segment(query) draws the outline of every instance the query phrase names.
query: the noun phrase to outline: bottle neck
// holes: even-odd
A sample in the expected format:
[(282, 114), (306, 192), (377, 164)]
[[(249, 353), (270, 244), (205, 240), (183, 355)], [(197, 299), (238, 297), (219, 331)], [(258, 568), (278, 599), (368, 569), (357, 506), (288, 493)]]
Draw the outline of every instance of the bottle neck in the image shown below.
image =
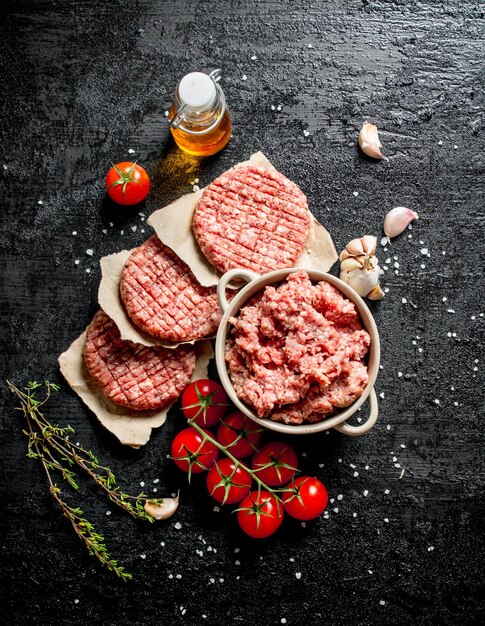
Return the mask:
[(226, 103), (224, 94), (220, 86), (216, 83), (216, 94), (212, 103), (202, 109), (195, 109), (183, 103), (179, 95), (179, 90), (177, 86), (171, 111), (172, 115), (169, 121), (171, 127), (179, 129), (190, 134), (197, 135), (207, 133), (214, 129), (221, 121), (226, 111)]

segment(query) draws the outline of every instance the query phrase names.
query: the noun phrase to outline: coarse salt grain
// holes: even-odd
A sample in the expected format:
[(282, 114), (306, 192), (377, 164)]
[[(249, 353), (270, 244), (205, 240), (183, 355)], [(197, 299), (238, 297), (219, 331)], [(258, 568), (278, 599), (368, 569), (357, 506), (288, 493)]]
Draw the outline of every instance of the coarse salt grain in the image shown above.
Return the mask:
[(182, 524), (180, 522), (176, 522), (174, 525), (174, 528), (178, 530), (180, 530), (182, 528)]
[(423, 255), (427, 255), (429, 251), (428, 252), (428, 248), (422, 248), (420, 251), (421, 254)]
[(354, 191), (353, 194), (354, 197), (358, 197), (359, 193), (356, 191)]
[(135, 152), (135, 150), (134, 150), (130, 148), (129, 150), (128, 148), (128, 153), (130, 154), (134, 154)]
[(302, 575), (301, 572), (296, 572), (295, 575), (296, 579), (299, 579), (297, 580), (301, 579)]
[(381, 606), (384, 606), (386, 604), (384, 600), (380, 600), (380, 602), (379, 602)]
[(359, 474), (356, 470), (353, 475), (354, 477), (358, 477), (359, 475)]
[(369, 490), (364, 490), (363, 494), (366, 498), (367, 497), (369, 492), (367, 491)]
[(146, 559), (146, 554), (140, 554), (140, 558), (145, 559)]
[(434, 550), (434, 547), (433, 546), (429, 546), (428, 549), (429, 553), (430, 552)]
[(86, 268), (85, 272), (86, 270), (86, 274), (87, 272), (88, 274), (92, 271), (91, 270), (90, 268)]
[(311, 134), (310, 133), (308, 130), (304, 130), (303, 133), (304, 136), (307, 137)]
[(391, 490), (387, 489), (385, 491), (384, 489), (384, 494), (387, 495), (391, 492), (389, 491)]
[(79, 599), (74, 599), (74, 603), (77, 604), (79, 604), (80, 600), (79, 602)]
[(379, 395), (381, 399), (384, 399), (385, 397), (385, 393), (383, 392), (382, 391)]
[(111, 515), (111, 511), (107, 510), (109, 511), (106, 511), (106, 515), (109, 516)]
[(244, 74), (243, 73), (242, 80), (245, 81), (247, 80), (247, 76)]
[(80, 261), (81, 260), (77, 259), (74, 261), (75, 265), (79, 265)]
[(357, 517), (357, 513), (355, 512), (351, 515), (355, 518)]
[(94, 251), (91, 249), (87, 249), (86, 252), (87, 255), (89, 256), (93, 256)]

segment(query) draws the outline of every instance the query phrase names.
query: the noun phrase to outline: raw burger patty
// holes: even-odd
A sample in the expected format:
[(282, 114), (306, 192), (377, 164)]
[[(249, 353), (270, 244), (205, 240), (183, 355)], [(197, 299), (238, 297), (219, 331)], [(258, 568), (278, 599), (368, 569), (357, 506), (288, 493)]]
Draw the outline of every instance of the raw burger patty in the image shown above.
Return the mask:
[(261, 273), (293, 266), (302, 253), (310, 231), (311, 218), (305, 196), (297, 186), (276, 170), (249, 165), (234, 168), (213, 181), (205, 190), (197, 206), (193, 221), (194, 234), (201, 250), (210, 263), (222, 272), (239, 266)]
[(84, 358), (87, 369), (91, 377), (95, 380), (104, 396), (116, 404), (134, 410), (152, 410), (161, 408), (178, 398), (189, 382), (195, 366), (195, 350), (192, 346), (182, 345), (172, 350), (160, 346), (148, 347), (129, 341), (121, 339), (117, 325), (100, 309), (94, 317), (87, 331)]
[(123, 270), (120, 283), (120, 292), (122, 301), (129, 316), (138, 328), (159, 339), (177, 342), (194, 340), (213, 335), (216, 331), (222, 315), (217, 299), (216, 287), (202, 287), (187, 265), (169, 248), (160, 241), (157, 235), (153, 235), (131, 254)]

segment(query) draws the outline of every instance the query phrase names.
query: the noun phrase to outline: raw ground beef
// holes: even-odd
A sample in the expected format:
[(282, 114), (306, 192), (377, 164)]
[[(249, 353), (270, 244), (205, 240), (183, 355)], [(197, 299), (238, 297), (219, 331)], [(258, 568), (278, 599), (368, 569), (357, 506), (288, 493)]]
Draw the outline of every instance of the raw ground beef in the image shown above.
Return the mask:
[(295, 184), (273, 168), (266, 168), (251, 165), (234, 168), (213, 181), (206, 189), (196, 208), (193, 221), (193, 231), (201, 250), (210, 263), (222, 272), (238, 267), (249, 269), (261, 273), (293, 266), (302, 253), (310, 232), (311, 219), (305, 195)]
[(363, 328), (355, 305), (328, 282), (323, 281), (313, 284), (305, 271), (291, 273), (278, 287), (268, 286), (262, 293), (245, 305), (231, 322), (233, 326), (226, 347), (226, 360), (231, 381), (239, 398), (254, 408), (258, 416), (293, 424), (319, 421), (354, 402), (363, 392), (368, 380), (367, 368), (364, 362), (370, 343), (370, 336)]
[(153, 410), (162, 408), (179, 397), (189, 382), (195, 367), (195, 350), (193, 346), (182, 345), (172, 350), (160, 346), (148, 347), (130, 341), (122, 340), (117, 325), (100, 309), (94, 317), (87, 331), (86, 342), (84, 350), (84, 359), (89, 375), (94, 379), (104, 396), (116, 404), (132, 410)]
[(153, 235), (131, 254), (123, 270), (120, 282), (120, 295), (126, 310), (135, 325), (147, 333), (159, 339), (177, 342), (190, 341), (211, 336), (216, 332), (222, 313), (218, 304), (216, 288), (201, 286), (187, 265), (169, 248), (160, 241), (157, 235)]

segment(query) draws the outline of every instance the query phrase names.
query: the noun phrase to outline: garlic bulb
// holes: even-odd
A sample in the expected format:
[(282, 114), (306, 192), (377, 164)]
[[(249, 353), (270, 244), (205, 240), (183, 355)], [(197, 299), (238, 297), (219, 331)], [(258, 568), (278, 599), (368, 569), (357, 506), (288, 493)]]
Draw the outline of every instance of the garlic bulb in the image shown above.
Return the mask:
[(380, 299), (385, 295), (379, 285), (379, 280), (381, 271), (378, 264), (378, 260), (375, 255), (377, 244), (377, 238), (373, 236), (364, 236), (350, 241), (340, 255), (341, 267), (340, 279), (353, 288), (359, 295), (363, 297), (367, 296), (375, 300)]
[(361, 149), (366, 155), (376, 159), (382, 159), (388, 161), (388, 159), (381, 153), (380, 149), (382, 146), (378, 136), (377, 127), (365, 121), (359, 134), (359, 145)]
[(416, 212), (404, 207), (395, 207), (387, 213), (384, 222), (384, 231), (387, 237), (396, 237), (404, 231), (410, 223), (419, 218), (419, 216)]
[(146, 500), (144, 507), (145, 511), (155, 519), (160, 520), (168, 519), (170, 517), (176, 512), (179, 504), (179, 497), (178, 495), (174, 498), (165, 498), (161, 501), (157, 500)]

